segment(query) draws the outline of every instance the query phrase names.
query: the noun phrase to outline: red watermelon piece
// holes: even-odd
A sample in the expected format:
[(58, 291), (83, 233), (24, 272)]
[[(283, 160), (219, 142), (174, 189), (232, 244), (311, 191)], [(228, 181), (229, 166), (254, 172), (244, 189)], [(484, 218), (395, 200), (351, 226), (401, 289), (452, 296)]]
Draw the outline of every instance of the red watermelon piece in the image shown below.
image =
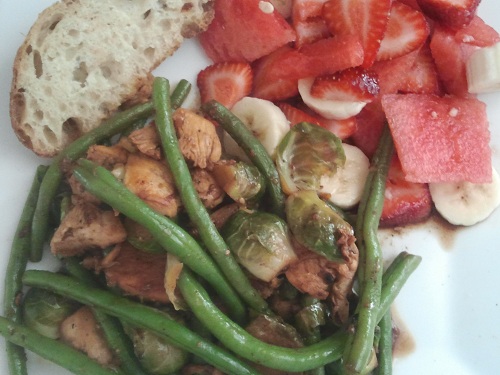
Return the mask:
[(293, 29), (278, 11), (268, 12), (260, 7), (261, 0), (215, 0), (215, 15), (213, 20), (206, 31), (199, 35), (200, 43), (208, 57), (215, 62), (231, 61), (236, 62), (250, 62), (266, 55), (284, 45), (295, 40), (296, 35)]
[(401, 162), (402, 168), (408, 181), (422, 183), (467, 181), (475, 183), (486, 183), (491, 181), (491, 151), (489, 146), (490, 136), (485, 104), (475, 98), (441, 97), (430, 94), (391, 94), (382, 96), (382, 106), (387, 118), (394, 141), (396, 150)]

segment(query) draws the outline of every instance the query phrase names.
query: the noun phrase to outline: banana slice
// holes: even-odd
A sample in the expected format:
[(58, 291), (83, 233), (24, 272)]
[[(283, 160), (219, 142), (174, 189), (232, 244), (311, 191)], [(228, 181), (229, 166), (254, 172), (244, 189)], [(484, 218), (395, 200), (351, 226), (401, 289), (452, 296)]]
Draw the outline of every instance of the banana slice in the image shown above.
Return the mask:
[(361, 101), (357, 102), (352, 102), (320, 99), (313, 97), (309, 92), (314, 81), (314, 77), (300, 79), (298, 82), (298, 89), (303, 102), (310, 108), (322, 116), (328, 119), (343, 120), (358, 114), (367, 103)]
[(469, 226), (484, 220), (500, 205), (500, 177), (495, 169), (493, 169), (492, 176), (492, 182), (484, 184), (474, 184), (469, 182), (449, 183), (430, 183), (429, 186), (432, 199), (438, 212), (451, 224)]
[(347, 144), (343, 144), (344, 151), (346, 156), (346, 161), (344, 167), (338, 169), (336, 173), (330, 178), (321, 180), (322, 187), (320, 193), (330, 194), (329, 200), (342, 209), (348, 209), (353, 207), (360, 201), (364, 188), (365, 183), (369, 172), (370, 163), (368, 157), (357, 147)]
[[(270, 101), (252, 97), (244, 97), (231, 108), (232, 113), (238, 117), (252, 132), (260, 141), (268, 153), (273, 157), (277, 146), (290, 128), (289, 122), (280, 108)], [(245, 161), (249, 161), (244, 152), (232, 138), (225, 132), (222, 139), (225, 151), (229, 154), (237, 157)]]
[(500, 42), (489, 47), (485, 47), (478, 50), (472, 54), (466, 63), (466, 72), (469, 92), (477, 94), (500, 90)]

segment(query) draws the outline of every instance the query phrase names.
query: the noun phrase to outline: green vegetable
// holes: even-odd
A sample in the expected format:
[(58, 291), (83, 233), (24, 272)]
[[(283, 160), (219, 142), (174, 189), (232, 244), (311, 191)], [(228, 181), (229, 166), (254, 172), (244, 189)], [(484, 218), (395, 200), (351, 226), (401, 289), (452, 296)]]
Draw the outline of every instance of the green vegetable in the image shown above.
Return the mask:
[(393, 336), (392, 327), (392, 320), (390, 311), (383, 315), (383, 317), (379, 324), (380, 334), (378, 345), (378, 357), (378, 365), (375, 371), (375, 375), (392, 375), (392, 353), (393, 349), (392, 334)]
[(208, 116), (215, 120), (238, 144), (244, 151), (254, 165), (258, 168), (260, 172), (266, 180), (267, 192), (270, 202), (270, 208), (273, 213), (284, 218), (284, 204), (285, 198), (281, 186), (278, 173), (273, 161), (265, 149), (260, 142), (244, 124), (232, 112), (216, 101), (210, 101), (202, 105), (201, 110)]
[[(31, 238), (31, 228), (34, 211), (40, 187), (41, 181), (46, 172), (48, 167), (41, 165), (37, 169), (17, 226), (11, 247), (11, 251), (6, 270), (4, 286), (4, 311), (6, 318), (16, 322), (20, 322), (22, 317), (22, 310), (19, 308), (22, 291), (22, 283), (21, 279), (27, 265), (30, 250)], [(11, 375), (27, 375), (25, 353), (23, 348), (8, 342), (6, 346), (8, 364), (9, 370)]]
[(147, 228), (134, 221), (129, 218), (125, 218), (124, 222), (124, 226), (126, 230), (127, 234), (127, 241), (137, 249), (147, 252), (156, 253), (162, 253), (165, 251)]
[(283, 189), (287, 195), (300, 190), (312, 190), (316, 191), (320, 190), (322, 178), (333, 176), (338, 168), (345, 164), (345, 154), (343, 149), (341, 140), (331, 132), (317, 125), (305, 122), (301, 122), (291, 128), (279, 144), (277, 150), (276, 164)]
[(367, 179), (367, 184), (359, 206), (356, 226), (355, 230), (360, 254), (358, 277), (360, 291), (353, 336), (343, 358), (343, 367), (347, 374), (360, 374), (366, 369), (372, 354), (375, 330), (378, 323), (378, 316), (380, 309), (380, 304), (382, 284), (382, 260), (383, 256), (377, 236), (379, 223), (384, 200), (385, 185), (390, 162), (393, 151), (393, 143), (389, 129), (386, 125), (372, 162), (372, 166)]
[(243, 321), (246, 314), (245, 308), (240, 299), (214, 262), (194, 238), (170, 219), (156, 212), (130, 191), (109, 172), (104, 168), (96, 165), (88, 160), (81, 159), (73, 172), (76, 178), (81, 182), (85, 189), (126, 216), (147, 228), (165, 250), (177, 256), (190, 268), (209, 282), (227, 304), (232, 316), (239, 321)]
[(168, 318), (161, 311), (116, 295), (100, 289), (87, 286), (70, 277), (46, 271), (30, 270), (23, 275), (23, 281), (26, 285), (37, 286), (76, 300), (81, 303), (100, 308), (108, 314), (115, 316), (128, 324), (150, 330), (177, 346), (194, 354), (224, 372), (241, 375), (254, 375), (258, 373), (248, 365), (225, 350), (213, 344), (174, 320)]
[(52, 362), (65, 368), (77, 375), (112, 375), (123, 374), (122, 371), (105, 368), (89, 358), (86, 354), (74, 349), (59, 341), (48, 338), (20, 324), (11, 321), (3, 317), (0, 317), (0, 333), (5, 339), (14, 344), (25, 348)]
[(173, 176), (176, 185), (185, 208), (199, 235), (215, 261), (219, 266), (221, 270), (244, 301), (254, 309), (260, 312), (268, 311), (267, 303), (253, 287), (235, 259), (228, 251), (227, 246), (211, 219), (209, 214), (201, 201), (193, 184), (187, 164), (180, 150), (172, 118), (169, 97), (169, 84), (167, 80), (162, 78), (156, 78), (153, 85), (153, 99), (156, 110), (156, 124), (161, 140), (164, 154)]
[(252, 206), (259, 201), (265, 191), (265, 181), (262, 175), (256, 167), (241, 161), (228, 160), (226, 161), (220, 161), (213, 166), (212, 173), (216, 181), (222, 188), (234, 201), (247, 206)]
[(40, 334), (53, 339), (59, 338), (59, 328), (61, 323), (76, 310), (80, 306), (71, 300), (51, 292), (37, 288), (31, 288), (26, 294), (23, 303), (23, 321), (25, 325)]
[(321, 339), (320, 327), (326, 324), (327, 314), (326, 305), (317, 299), (307, 295), (303, 295), (301, 302), (302, 308), (295, 315), (295, 326), (304, 338), (306, 344), (310, 345), (320, 341)]
[(190, 91), (192, 86), (190, 82), (184, 79), (181, 79), (177, 84), (171, 95), (171, 105), (172, 109), (176, 109), (180, 107), (185, 100), (188, 95)]
[(344, 236), (354, 236), (353, 228), (334, 210), (320, 198), (314, 190), (300, 190), (290, 195), (286, 201), (285, 209), (288, 225), (296, 240), (305, 247), (325, 257), (329, 260), (343, 262), (342, 254), (338, 244), (340, 238)]
[(33, 263), (41, 260), (45, 241), (47, 237), (49, 225), (49, 217), (50, 207), (56, 195), (58, 187), (62, 179), (62, 172), (61, 167), (68, 162), (74, 161), (83, 155), (91, 145), (98, 143), (114, 135), (123, 131), (140, 119), (145, 118), (151, 115), (153, 111), (153, 105), (151, 102), (139, 105), (117, 114), (108, 120), (104, 121), (100, 126), (83, 135), (68, 146), (55, 157), (44, 177), (40, 186), (39, 197), (37, 201), (32, 224), (32, 233), (30, 259)]
[(241, 210), (230, 218), (223, 228), (222, 233), (229, 248), (238, 260), (251, 274), (260, 279), (269, 282), (275, 277), (288, 265), (297, 258), (294, 251), (289, 238), (286, 222), (277, 216), (269, 213), (261, 212), (255, 212), (251, 213)]

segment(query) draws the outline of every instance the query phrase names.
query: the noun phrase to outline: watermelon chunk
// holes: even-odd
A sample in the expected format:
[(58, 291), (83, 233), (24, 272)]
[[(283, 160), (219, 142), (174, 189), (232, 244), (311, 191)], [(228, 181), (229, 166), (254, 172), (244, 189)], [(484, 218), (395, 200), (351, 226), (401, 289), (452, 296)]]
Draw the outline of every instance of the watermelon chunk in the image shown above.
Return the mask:
[(442, 97), (430, 94), (391, 94), (382, 96), (382, 106), (387, 118), (405, 177), (408, 181), (425, 183), (434, 182), (449, 182), (468, 181), (474, 183), (486, 183), (491, 181), (492, 176), (491, 151), (489, 146), (490, 136), (485, 104), (474, 98)]
[(215, 0), (215, 17), (206, 31), (200, 34), (199, 39), (202, 47), (209, 58), (216, 62), (228, 61), (251, 62), (266, 55), (282, 46), (294, 41), (296, 36), (293, 29), (278, 11), (267, 12), (259, 7), (261, 0)]

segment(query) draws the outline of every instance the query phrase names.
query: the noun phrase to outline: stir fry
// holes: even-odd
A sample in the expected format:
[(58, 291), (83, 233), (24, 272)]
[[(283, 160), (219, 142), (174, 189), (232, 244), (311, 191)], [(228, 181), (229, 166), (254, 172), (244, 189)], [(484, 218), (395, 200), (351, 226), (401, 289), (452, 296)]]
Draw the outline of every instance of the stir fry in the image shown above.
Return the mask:
[[(10, 374), (25, 374), (24, 347), (78, 374), (331, 374), (391, 373), (393, 334), (390, 306), (408, 278), (420, 262), (420, 257), (403, 252), (384, 271), (381, 251), (376, 235), (383, 202), (384, 187), (393, 151), (391, 135), (386, 129), (373, 159), (360, 205), (348, 211), (334, 206), (321, 191), (321, 178), (332, 177), (345, 161), (342, 143), (334, 134), (306, 121), (293, 127), (281, 142), (272, 156), (238, 118), (218, 102), (206, 102), (198, 112), (180, 107), (190, 85), (182, 80), (171, 94), (168, 80), (155, 78), (152, 101), (124, 111), (68, 146), (48, 167), (39, 167), (14, 240), (6, 280), (6, 316), (0, 318), (0, 332), (8, 341)], [(61, 271), (26, 270), (27, 263), (40, 261), (46, 243), (61, 262)], [(221, 131), (227, 132), (246, 153), (247, 161), (226, 156), (220, 140)], [(30, 288), (25, 297), (21, 292), (26, 285)]]

